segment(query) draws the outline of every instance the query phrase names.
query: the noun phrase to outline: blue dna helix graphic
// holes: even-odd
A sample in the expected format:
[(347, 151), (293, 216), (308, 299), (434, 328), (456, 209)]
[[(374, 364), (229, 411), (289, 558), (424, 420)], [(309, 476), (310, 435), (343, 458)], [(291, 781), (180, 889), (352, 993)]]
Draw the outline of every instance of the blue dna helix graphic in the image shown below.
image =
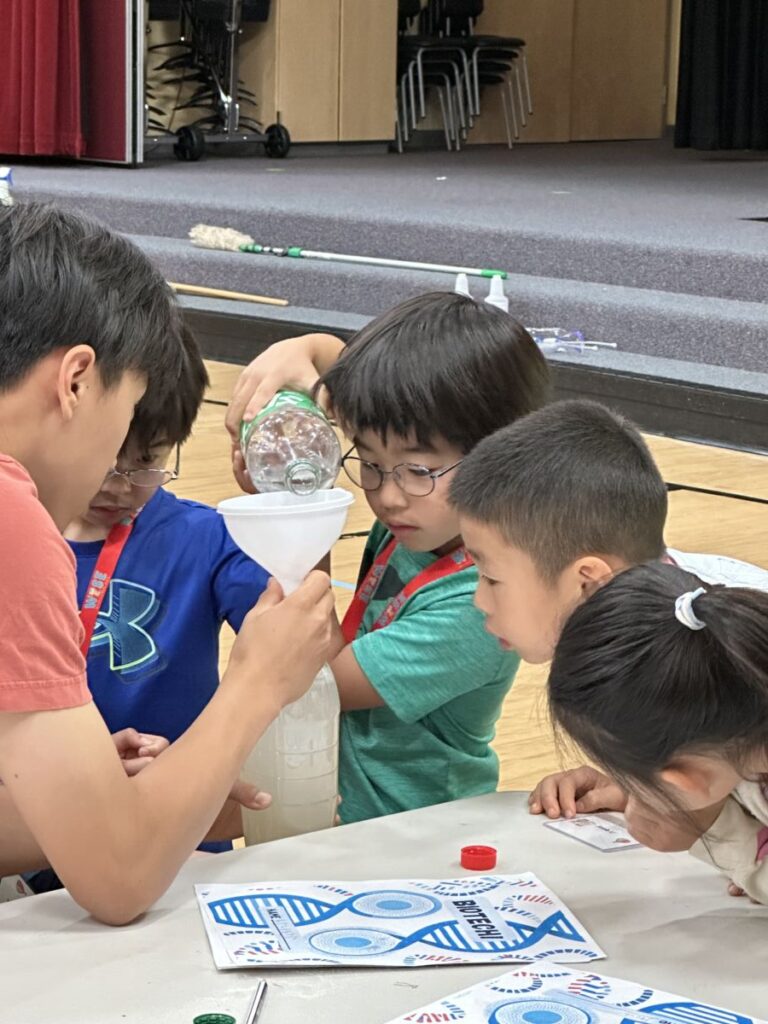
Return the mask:
[[(553, 992), (542, 998), (520, 998), (498, 1004), (491, 1011), (488, 1017), (488, 1024), (598, 1024), (609, 1019), (617, 1024), (697, 1024), (753, 1024), (751, 1019), (736, 1013), (685, 1000), (650, 1005), (630, 1011), (629, 1016), (626, 1010), (614, 1003), (568, 993)], [(653, 993), (647, 992), (652, 999)]]
[[(420, 942), (441, 950), (469, 954), (492, 954), (515, 953), (531, 948), (548, 936), (563, 940), (583, 942), (584, 938), (562, 911), (556, 910), (540, 921), (520, 920), (505, 920), (505, 924), (512, 934), (513, 940), (477, 937), (455, 920), (434, 921), (404, 936), (371, 927), (339, 928), (315, 932), (309, 939), (309, 945), (315, 950), (340, 956), (368, 956), (403, 949)], [(217, 924), (240, 929), (269, 929), (271, 925), (269, 910), (278, 910), (297, 928), (329, 921), (343, 912), (370, 919), (409, 919), (433, 915), (442, 907), (441, 901), (430, 895), (392, 889), (358, 894), (335, 904), (313, 897), (275, 893), (252, 893), (210, 901), (207, 908)]]

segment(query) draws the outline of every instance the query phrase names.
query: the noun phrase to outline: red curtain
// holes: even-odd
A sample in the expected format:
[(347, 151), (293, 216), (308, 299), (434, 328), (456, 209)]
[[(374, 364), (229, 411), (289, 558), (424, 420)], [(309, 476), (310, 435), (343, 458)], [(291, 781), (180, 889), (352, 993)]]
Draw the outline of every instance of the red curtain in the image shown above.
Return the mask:
[(0, 153), (11, 155), (63, 155), (76, 157), (82, 155), (84, 147), (81, 114), (80, 45), (80, 0), (0, 0)]

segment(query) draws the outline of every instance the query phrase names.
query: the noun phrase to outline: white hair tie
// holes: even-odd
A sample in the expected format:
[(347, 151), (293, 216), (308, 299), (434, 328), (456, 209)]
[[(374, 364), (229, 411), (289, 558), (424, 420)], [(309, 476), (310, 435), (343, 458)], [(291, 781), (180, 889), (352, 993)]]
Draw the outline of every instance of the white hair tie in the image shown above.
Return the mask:
[(678, 597), (675, 602), (675, 616), (677, 620), (691, 630), (700, 630), (704, 628), (706, 624), (696, 616), (693, 610), (693, 601), (706, 592), (706, 588), (700, 586), (698, 589), (683, 594)]

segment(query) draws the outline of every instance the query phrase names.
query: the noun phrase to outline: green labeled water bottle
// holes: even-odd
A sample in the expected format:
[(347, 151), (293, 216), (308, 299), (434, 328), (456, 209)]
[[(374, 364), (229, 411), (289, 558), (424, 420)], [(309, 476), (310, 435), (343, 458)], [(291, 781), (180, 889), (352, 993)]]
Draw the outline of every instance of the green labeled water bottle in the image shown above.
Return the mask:
[(336, 433), (322, 410), (303, 392), (281, 389), (254, 419), (241, 424), (240, 438), (247, 469), (257, 492), (288, 491), (300, 495), (308, 495), (333, 485), (340, 469), (341, 449)]

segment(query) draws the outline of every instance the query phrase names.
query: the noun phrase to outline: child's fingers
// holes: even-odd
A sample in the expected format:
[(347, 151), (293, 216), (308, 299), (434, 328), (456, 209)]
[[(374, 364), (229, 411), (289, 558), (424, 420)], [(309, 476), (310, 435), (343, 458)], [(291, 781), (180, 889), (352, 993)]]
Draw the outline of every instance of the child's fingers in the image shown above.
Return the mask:
[(593, 813), (603, 810), (607, 810), (604, 790), (598, 789), (592, 789), (581, 795), (576, 803), (575, 808), (578, 813)]
[(238, 442), (241, 422), (245, 417), (245, 411), (254, 389), (255, 385), (250, 371), (247, 367), (241, 374), (233, 390), (233, 394), (225, 415), (225, 426), (234, 442)]
[(256, 492), (246, 466), (244, 457), (239, 447), (232, 453), (232, 471), (237, 483), (244, 492), (249, 493), (254, 493)]
[(280, 386), (285, 386), (285, 382), (277, 382), (273, 376), (266, 376), (259, 383), (249, 398), (242, 416), (243, 420), (247, 421), (255, 418), (264, 407), (275, 395)]
[(156, 757), (163, 751), (169, 747), (170, 743), (168, 739), (164, 737), (150, 734), (140, 734), (139, 738), (140, 742), (137, 752), (137, 757)]
[(576, 804), (576, 812), (581, 813), (591, 813), (601, 811), (623, 811), (626, 805), (626, 796), (617, 785), (595, 787), (582, 794)]
[(283, 593), (280, 584), (271, 576), (266, 588), (252, 610), (259, 614), (278, 605), (283, 599)]
[[(534, 789), (528, 799), (529, 811), (533, 814), (549, 813), (547, 808), (551, 808), (553, 799), (556, 801), (558, 774), (543, 778)], [(559, 808), (558, 813), (550, 816), (559, 816)]]
[(127, 776), (132, 777), (138, 774), (155, 760), (154, 757), (133, 757), (123, 759), (122, 763)]
[(229, 795), (231, 799), (235, 801), (245, 808), (256, 810), (263, 810), (270, 806), (272, 799), (271, 795), (263, 791), (256, 785), (248, 782), (242, 779), (238, 779), (233, 785)]
[(559, 789), (562, 777), (561, 774), (555, 774), (547, 777), (540, 782), (536, 790), (537, 798), (537, 802), (540, 806), (541, 810), (533, 813), (544, 813), (551, 818), (556, 818), (560, 816), (561, 810), (559, 799)]
[(124, 760), (137, 757), (137, 753), (143, 742), (141, 734), (135, 729), (130, 727), (112, 734), (112, 739), (120, 758)]
[(551, 800), (550, 807), (554, 813), (551, 813), (549, 807), (547, 812), (550, 817), (557, 817), (558, 815), (568, 818), (574, 817), (576, 813), (576, 791), (574, 779), (567, 773), (559, 779), (556, 789), (556, 797)]

